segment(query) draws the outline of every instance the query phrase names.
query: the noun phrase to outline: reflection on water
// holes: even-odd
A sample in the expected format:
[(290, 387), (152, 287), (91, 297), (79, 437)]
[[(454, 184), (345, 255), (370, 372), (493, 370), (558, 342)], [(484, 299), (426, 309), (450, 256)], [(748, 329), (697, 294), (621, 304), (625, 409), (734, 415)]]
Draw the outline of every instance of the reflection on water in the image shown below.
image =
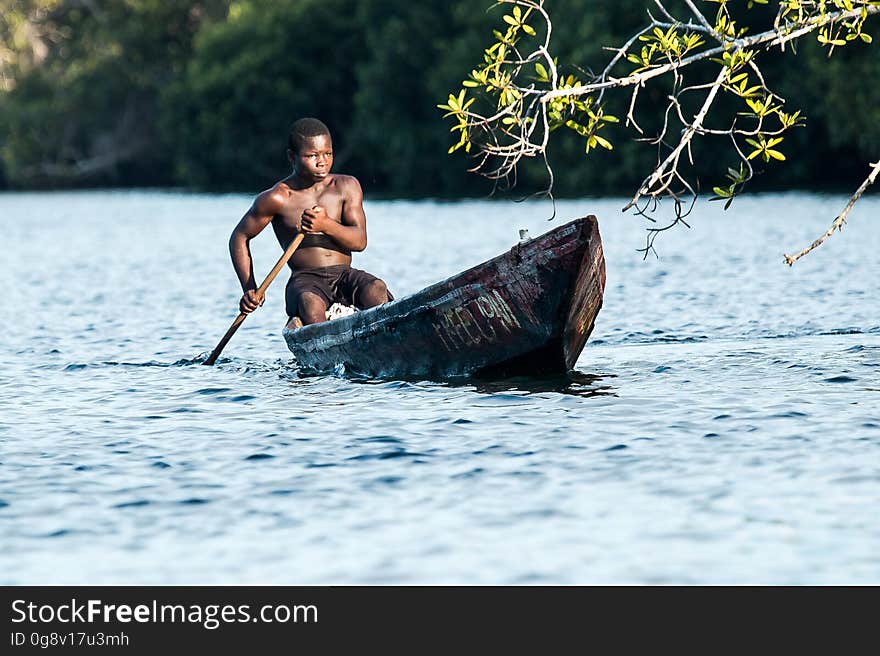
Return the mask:
[[(585, 397), (608, 395), (615, 395), (614, 390), (608, 382), (614, 374), (598, 375), (575, 370), (563, 375), (513, 376), (496, 378), (468, 377), (435, 381), (417, 378), (390, 380), (345, 372), (344, 367), (340, 367), (334, 375), (355, 384), (379, 386), (388, 389), (401, 389), (433, 386), (467, 390), (485, 394), (491, 394), (503, 392), (520, 392), (524, 394), (533, 394), (550, 392)], [(323, 378), (326, 374), (307, 368), (297, 368), (294, 362), (290, 375), (302, 378)]]
[[(561, 201), (560, 221), (593, 212), (600, 217), (608, 275), (604, 307), (575, 372), (563, 377), (440, 382), (309, 375), (296, 367), (282, 339), (283, 283), (269, 289), (266, 306), (249, 317), (213, 368), (200, 365), (236, 316), (239, 290), (226, 253), (229, 230), (251, 201), (248, 197), (140, 193), (0, 194), (8, 260), (3, 270), (16, 318), (6, 323), (0, 355), (0, 583), (859, 583), (880, 581), (877, 539), (880, 355), (880, 231), (866, 229), (860, 218), (878, 214), (880, 199), (863, 198), (846, 231), (791, 269), (780, 264), (782, 252), (820, 235), (846, 199), (795, 194), (744, 199), (726, 214), (709, 203), (696, 207), (692, 229), (664, 235), (658, 259), (641, 260), (642, 226), (613, 200)], [(371, 246), (354, 263), (383, 277), (403, 296), (509, 249), (523, 227), (535, 236), (549, 228), (545, 204), (367, 202)], [(266, 272), (279, 255), (269, 234), (252, 241), (256, 270)]]
[(589, 398), (596, 396), (617, 396), (615, 390), (609, 383), (615, 376), (611, 374), (599, 375), (591, 374), (575, 370), (565, 375), (538, 377), (517, 376), (494, 380), (482, 380), (470, 382), (467, 386), (477, 392), (485, 394), (492, 394), (502, 392), (520, 392), (526, 394), (555, 393)]

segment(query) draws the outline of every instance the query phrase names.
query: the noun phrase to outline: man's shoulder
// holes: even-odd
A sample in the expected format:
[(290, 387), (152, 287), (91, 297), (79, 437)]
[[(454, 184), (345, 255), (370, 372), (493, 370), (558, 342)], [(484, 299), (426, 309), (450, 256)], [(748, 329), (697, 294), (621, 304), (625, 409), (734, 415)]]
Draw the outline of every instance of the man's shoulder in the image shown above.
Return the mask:
[(283, 181), (279, 181), (269, 188), (259, 193), (256, 197), (254, 203), (255, 206), (266, 210), (276, 210), (281, 208), (291, 196), (294, 191)]
[(261, 193), (271, 196), (276, 196), (280, 198), (287, 198), (295, 192), (295, 189), (288, 184), (286, 180), (280, 180), (271, 187)]
[(333, 174), (333, 184), (342, 192), (361, 193), (361, 186), (357, 178), (351, 175), (343, 174)]
[(340, 186), (359, 185), (357, 178), (352, 175), (339, 173), (332, 173), (332, 184)]

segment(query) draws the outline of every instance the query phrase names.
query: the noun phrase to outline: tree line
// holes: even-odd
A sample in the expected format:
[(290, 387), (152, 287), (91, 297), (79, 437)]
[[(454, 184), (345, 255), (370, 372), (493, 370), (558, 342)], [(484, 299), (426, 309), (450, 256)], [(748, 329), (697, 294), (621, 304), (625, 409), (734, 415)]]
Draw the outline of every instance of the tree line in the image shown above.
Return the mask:
[[(453, 197), (486, 195), (493, 185), (465, 171), (472, 163), (464, 152), (446, 153), (455, 140), (437, 107), (467, 76), (501, 19), (486, 0), (450, 0), (434, 3), (387, 0), (5, 0), (0, 19), (0, 186), (13, 189), (125, 186), (254, 191), (265, 187), (287, 172), (286, 133), (295, 118), (316, 115), (335, 133), (336, 169), (359, 176), (368, 195)], [(853, 180), (864, 176), (864, 164), (880, 151), (880, 58), (874, 45), (852, 43), (829, 59), (820, 44), (808, 39), (762, 67), (763, 72), (790, 109), (805, 108), (807, 121), (787, 136), (789, 160), (758, 175), (751, 188), (850, 189)], [(566, 62), (593, 62), (606, 46), (619, 45), (643, 22), (652, 3), (645, 0), (547, 0), (554, 19), (553, 50)], [(556, 195), (630, 194), (657, 157), (621, 132), (613, 149), (584, 161), (582, 138), (562, 136), (551, 154)], [(545, 186), (543, 163), (527, 161), (518, 174), (518, 195)], [(667, 98), (655, 88), (640, 100), (664, 112)]]

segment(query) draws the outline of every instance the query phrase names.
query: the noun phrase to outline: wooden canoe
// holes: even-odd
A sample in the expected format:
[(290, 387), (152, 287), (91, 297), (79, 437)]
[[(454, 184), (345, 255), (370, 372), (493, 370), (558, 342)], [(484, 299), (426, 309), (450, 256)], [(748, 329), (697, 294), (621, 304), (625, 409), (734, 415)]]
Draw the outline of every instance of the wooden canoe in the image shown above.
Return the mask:
[(510, 251), (404, 298), (331, 321), (295, 328), (291, 320), (282, 334), (300, 366), (319, 372), (338, 370), (341, 364), (347, 373), (384, 378), (431, 379), (559, 374), (572, 370), (592, 330), (602, 302), (605, 283), (605, 265), (596, 216), (587, 216), (559, 227), (539, 237), (514, 246)]

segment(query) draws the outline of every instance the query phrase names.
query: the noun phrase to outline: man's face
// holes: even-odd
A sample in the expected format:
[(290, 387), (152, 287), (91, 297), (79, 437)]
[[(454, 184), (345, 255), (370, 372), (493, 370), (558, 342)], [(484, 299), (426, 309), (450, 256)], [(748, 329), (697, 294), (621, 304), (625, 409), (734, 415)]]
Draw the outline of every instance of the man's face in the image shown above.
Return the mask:
[(306, 138), (296, 152), (290, 151), (291, 160), (297, 172), (313, 179), (323, 179), (329, 173), (333, 163), (332, 141), (329, 135), (323, 135), (315, 137)]

